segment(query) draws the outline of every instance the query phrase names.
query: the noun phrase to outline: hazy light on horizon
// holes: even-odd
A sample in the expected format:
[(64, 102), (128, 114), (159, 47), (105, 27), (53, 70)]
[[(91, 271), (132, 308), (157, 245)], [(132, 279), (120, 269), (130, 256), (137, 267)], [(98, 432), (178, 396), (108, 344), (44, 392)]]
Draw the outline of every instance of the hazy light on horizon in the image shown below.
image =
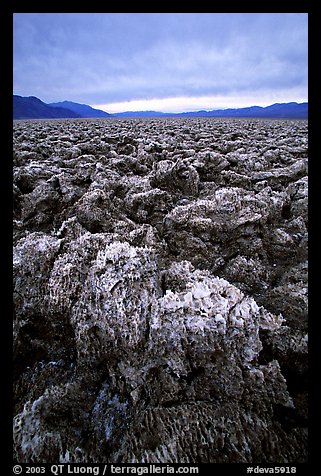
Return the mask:
[(291, 96), (286, 91), (284, 94), (272, 95), (265, 97), (261, 95), (258, 97), (254, 96), (245, 96), (241, 97), (238, 95), (228, 96), (216, 96), (184, 97), (184, 96), (164, 98), (142, 99), (116, 102), (93, 104), (89, 104), (94, 108), (102, 110), (109, 113), (114, 113), (130, 111), (155, 111), (169, 113), (177, 113), (202, 110), (208, 110), (234, 108), (240, 108), (254, 106), (258, 106), (265, 107), (277, 102), (308, 102), (307, 97), (296, 95)]

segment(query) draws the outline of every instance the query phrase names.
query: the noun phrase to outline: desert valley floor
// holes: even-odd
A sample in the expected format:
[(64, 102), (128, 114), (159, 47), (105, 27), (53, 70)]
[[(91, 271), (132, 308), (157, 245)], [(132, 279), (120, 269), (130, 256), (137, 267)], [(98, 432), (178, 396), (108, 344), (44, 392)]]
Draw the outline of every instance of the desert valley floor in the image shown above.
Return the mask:
[(307, 401), (308, 339), (307, 317), (308, 123), (304, 120), (286, 120), (183, 118), (142, 119), (84, 119), (15, 121), (13, 142), (14, 232), (14, 458), (16, 462), (61, 463), (65, 462), (262, 463), (295, 463), (307, 461)]

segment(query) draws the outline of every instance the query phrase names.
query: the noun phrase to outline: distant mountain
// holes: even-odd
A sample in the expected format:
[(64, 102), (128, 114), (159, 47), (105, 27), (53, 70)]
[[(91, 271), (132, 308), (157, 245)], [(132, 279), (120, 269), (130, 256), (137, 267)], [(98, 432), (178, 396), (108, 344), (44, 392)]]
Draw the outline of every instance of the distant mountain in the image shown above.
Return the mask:
[(254, 106), (243, 108), (212, 110), (204, 110), (179, 113), (167, 113), (156, 111), (130, 111), (111, 114), (101, 110), (95, 109), (88, 105), (67, 101), (47, 104), (35, 97), (25, 97), (13, 95), (13, 119), (29, 119), (52, 118), (107, 118), (146, 117), (233, 117), (264, 118), (308, 118), (308, 103), (298, 103), (294, 102), (286, 103), (276, 103), (266, 107)]
[(179, 113), (166, 113), (154, 111), (131, 111), (112, 114), (115, 117), (173, 117), (171, 116), (180, 117), (237, 117), (260, 118), (308, 118), (308, 103), (301, 103), (291, 102), (289, 103), (276, 103), (267, 107), (253, 106), (244, 108), (212, 110), (206, 111), (207, 110), (194, 111)]
[(112, 113), (112, 117), (151, 117), (168, 116), (177, 115), (173, 113), (166, 113), (158, 111), (152, 111), (148, 110), (150, 111), (128, 111), (116, 113)]
[(111, 114), (101, 110), (92, 108), (91, 106), (85, 104), (81, 104), (69, 101), (61, 101), (63, 102), (51, 103), (47, 104), (51, 107), (59, 107), (66, 108), (78, 114), (82, 117), (87, 118), (98, 118), (111, 117)]
[(202, 111), (196, 112), (195, 115), (201, 115), (213, 117), (246, 117), (279, 118), (308, 118), (308, 103), (301, 103), (291, 102), (289, 103), (276, 103), (266, 107), (254, 106), (245, 108), (233, 109), (217, 110), (207, 111), (209, 112)]
[(31, 96), (29, 97), (24, 97), (16, 95), (13, 95), (13, 119), (41, 119), (64, 118), (78, 118), (82, 116), (66, 108), (58, 107), (51, 107), (40, 100), (36, 97)]

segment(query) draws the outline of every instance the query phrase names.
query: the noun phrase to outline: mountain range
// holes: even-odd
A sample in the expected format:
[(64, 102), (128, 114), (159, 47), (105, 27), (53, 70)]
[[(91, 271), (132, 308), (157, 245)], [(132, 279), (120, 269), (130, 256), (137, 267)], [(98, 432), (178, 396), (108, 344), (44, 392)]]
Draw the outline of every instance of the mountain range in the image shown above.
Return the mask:
[(68, 109), (80, 115), (80, 117), (87, 118), (96, 118), (111, 117), (111, 114), (101, 110), (92, 108), (91, 106), (85, 104), (81, 104), (69, 101), (62, 101), (64, 102), (51, 103), (47, 104), (51, 107), (56, 107)]
[(306, 119), (308, 116), (308, 102), (300, 103), (293, 102), (287, 103), (276, 103), (266, 107), (254, 106), (243, 108), (212, 110), (208, 111), (204, 110), (179, 113), (167, 113), (156, 111), (128, 111), (111, 114), (101, 110), (95, 109), (88, 105), (67, 101), (46, 104), (35, 96), (25, 97), (13, 95), (13, 119), (40, 119), (63, 118), (86, 118), (141, 117), (218, 117), (285, 118), (302, 118)]

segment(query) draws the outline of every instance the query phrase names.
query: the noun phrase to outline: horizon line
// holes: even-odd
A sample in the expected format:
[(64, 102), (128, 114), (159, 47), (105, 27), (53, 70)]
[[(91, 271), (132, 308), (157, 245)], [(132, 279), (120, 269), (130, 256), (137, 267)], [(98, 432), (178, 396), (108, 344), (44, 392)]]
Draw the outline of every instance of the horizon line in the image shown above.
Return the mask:
[[(97, 109), (112, 115), (114, 114), (145, 113), (170, 114), (185, 114), (190, 113), (220, 111), (252, 108), (256, 107), (261, 108), (266, 108), (278, 104), (308, 104), (308, 99), (298, 98), (295, 100), (288, 98), (285, 100), (274, 98), (274, 102), (268, 101), (248, 102), (240, 104), (239, 100), (228, 105), (224, 104), (220, 105), (213, 105), (199, 104), (200, 100), (211, 99), (208, 97), (191, 98), (183, 97), (154, 99), (133, 100), (114, 103), (88, 103), (73, 101), (66, 99), (57, 101), (45, 102), (37, 96), (32, 95), (28, 96), (24, 96), (13, 93), (13, 96), (28, 97), (33, 97), (38, 99), (48, 105), (56, 103), (60, 103), (69, 102), (85, 106), (89, 106), (94, 109)], [(184, 108), (176, 107), (178, 108), (168, 110), (168, 101), (173, 102), (180, 102), (184, 102)], [(192, 104), (186, 104), (194, 101), (197, 100), (198, 104), (193, 106)], [(161, 108), (156, 107), (162, 105), (163, 102), (165, 107), (167, 101), (167, 107)], [(119, 109), (121, 104), (125, 108)]]
[[(290, 101), (288, 102), (277, 102), (270, 104), (266, 106), (261, 106), (256, 104), (248, 106), (236, 107), (221, 107), (217, 109), (216, 108), (212, 109), (198, 109), (179, 111), (175, 112), (167, 111), (163, 111), (151, 109), (141, 110), (126, 110), (113, 113), (109, 113), (112, 114), (135, 113), (140, 113), (138, 112), (147, 113), (151, 112), (161, 114), (184, 114), (200, 112), (224, 111), (229, 110), (245, 109), (257, 107), (264, 109), (278, 104), (282, 105), (291, 104), (298, 104), (296, 105), (304, 104), (308, 104), (308, 101), (296, 102), (298, 101)], [(95, 106), (89, 106), (96, 109), (97, 109)], [(104, 112), (110, 112), (102, 110)], [(74, 101), (69, 101), (72, 102)]]
[(278, 104), (295, 102), (299, 104), (307, 102), (308, 98), (300, 95), (269, 95), (269, 97), (262, 97), (258, 98), (255, 94), (251, 97), (247, 96), (207, 96), (189, 97), (183, 96), (145, 99), (133, 99), (125, 101), (111, 102), (93, 102), (89, 105), (95, 109), (99, 109), (112, 114), (115, 113), (128, 112), (151, 111), (166, 113), (172, 113), (177, 114), (187, 112), (208, 111), (214, 110), (239, 109), (249, 107), (268, 107), (274, 104)]

